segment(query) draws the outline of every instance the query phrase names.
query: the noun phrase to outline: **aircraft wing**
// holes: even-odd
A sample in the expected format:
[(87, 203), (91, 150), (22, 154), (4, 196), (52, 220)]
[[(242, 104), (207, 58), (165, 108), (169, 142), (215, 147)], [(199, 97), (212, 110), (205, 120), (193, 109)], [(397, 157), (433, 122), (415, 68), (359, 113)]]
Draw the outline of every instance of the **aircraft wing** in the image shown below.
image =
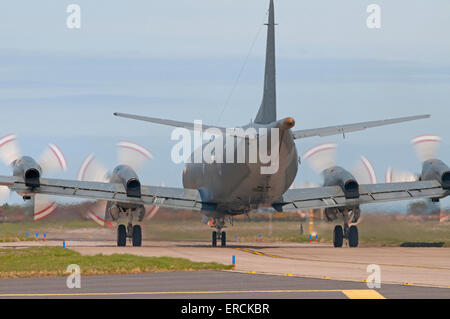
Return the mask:
[(280, 202), (272, 205), (277, 211), (293, 212), (300, 209), (323, 208), (341, 207), (382, 202), (417, 199), (420, 198), (442, 198), (450, 194), (449, 192), (443, 189), (438, 181), (421, 181), (417, 182), (409, 182), (380, 184), (360, 185), (360, 197), (355, 199), (346, 199), (341, 187), (335, 186), (314, 188), (294, 189), (288, 190), (283, 196)]
[(325, 136), (345, 134), (346, 133), (364, 130), (370, 128), (381, 126), (389, 125), (393, 124), (421, 119), (430, 118), (430, 115), (417, 115), (419, 116), (414, 116), (397, 118), (391, 119), (374, 121), (362, 122), (350, 124), (333, 126), (318, 128), (302, 130), (292, 131), (294, 139), (298, 139), (311, 137), (316, 136), (324, 137)]
[[(272, 205), (277, 211), (295, 212), (299, 209), (342, 207), (381, 202), (416, 199), (421, 198), (442, 198), (450, 195), (449, 191), (443, 190), (439, 181), (421, 181), (413, 182), (360, 185), (360, 197), (356, 199), (346, 199), (342, 189), (338, 186), (298, 189), (288, 190), (282, 197), (281, 201)], [(32, 190), (32, 194), (41, 194), (111, 201), (133, 204), (152, 205), (163, 207), (193, 210), (198, 211), (216, 211), (216, 203), (210, 203), (202, 199), (202, 195), (200, 191), (193, 189), (189, 189), (149, 186), (142, 186), (141, 198), (128, 197), (123, 184), (40, 178), (41, 186)], [(23, 178), (12, 176), (0, 176), (0, 186), (7, 186), (13, 191), (24, 194), (30, 193), (30, 189), (25, 184)]]
[[(40, 187), (33, 189), (32, 194), (43, 194), (61, 196), (84, 198), (94, 200), (101, 200), (114, 201), (123, 203), (149, 205), (156, 205), (162, 207), (185, 209), (201, 211), (215, 210), (216, 205), (211, 203), (207, 203), (202, 200), (202, 195), (198, 190), (177, 188), (148, 186), (142, 186), (141, 194), (141, 198), (128, 197), (123, 184), (79, 181), (56, 179), (49, 179), (41, 178), (40, 183)], [(13, 191), (24, 194), (30, 193), (30, 189), (25, 184), (23, 178), (11, 176), (0, 176), (0, 185), (9, 187)]]

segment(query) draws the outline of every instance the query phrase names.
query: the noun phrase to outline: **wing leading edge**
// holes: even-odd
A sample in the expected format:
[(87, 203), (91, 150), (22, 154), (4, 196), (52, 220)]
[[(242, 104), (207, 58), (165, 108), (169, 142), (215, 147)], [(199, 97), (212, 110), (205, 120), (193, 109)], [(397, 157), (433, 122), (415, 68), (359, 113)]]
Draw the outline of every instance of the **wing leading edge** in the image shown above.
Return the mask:
[(421, 181), (417, 182), (392, 183), (382, 184), (360, 185), (360, 197), (355, 199), (346, 199), (345, 195), (341, 187), (337, 186), (288, 190), (283, 196), (280, 202), (272, 205), (278, 211), (293, 212), (299, 209), (322, 208), (326, 208), (351, 206), (381, 202), (408, 200), (422, 198), (442, 198), (448, 196), (449, 192), (443, 189), (441, 185), (438, 181)]
[(13, 191), (20, 193), (46, 194), (50, 195), (72, 197), (100, 200), (112, 201), (131, 204), (154, 205), (171, 208), (186, 209), (197, 211), (212, 211), (216, 209), (215, 203), (208, 203), (203, 200), (201, 192), (197, 190), (176, 188), (148, 186), (142, 186), (141, 198), (128, 197), (124, 186), (120, 184), (56, 179), (49, 179), (41, 178), (40, 187), (36, 188), (31, 191), (25, 184), (24, 179), (17, 177), (10, 177), (0, 176), (0, 185), (7, 186)]
[[(122, 184), (53, 179), (41, 179), (41, 186), (30, 191), (22, 178), (11, 176), (0, 176), (0, 185), (9, 187), (13, 191), (24, 194), (29, 193), (84, 198), (94, 200), (102, 200), (133, 204), (154, 205), (171, 208), (186, 209), (197, 211), (215, 211), (218, 206), (214, 203), (205, 201), (200, 191), (192, 189), (146, 186), (142, 186), (142, 198), (136, 198), (128, 197)], [(346, 199), (341, 187), (337, 186), (288, 190), (282, 197), (279, 203), (274, 203), (273, 207), (278, 211), (294, 212), (299, 209), (340, 207), (391, 201), (408, 200), (422, 198), (442, 198), (450, 195), (449, 191), (443, 190), (439, 181), (421, 181), (417, 182), (392, 183), (384, 184), (360, 185), (360, 197), (356, 199)]]

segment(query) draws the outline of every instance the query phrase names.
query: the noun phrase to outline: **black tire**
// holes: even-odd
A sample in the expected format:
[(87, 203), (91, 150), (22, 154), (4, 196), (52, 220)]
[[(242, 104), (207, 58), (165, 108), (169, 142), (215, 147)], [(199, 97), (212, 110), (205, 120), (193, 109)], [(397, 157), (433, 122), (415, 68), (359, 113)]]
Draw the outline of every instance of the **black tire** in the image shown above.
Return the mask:
[(333, 236), (333, 241), (334, 247), (339, 248), (343, 246), (343, 230), (342, 226), (338, 225), (336, 225), (334, 229)]
[(120, 225), (118, 226), (117, 239), (117, 245), (118, 247), (122, 247), (126, 246), (126, 242), (127, 236), (126, 229), (125, 225)]
[(214, 231), (212, 233), (212, 247), (217, 247), (217, 233), (218, 232)]
[(226, 232), (222, 232), (221, 237), (221, 245), (222, 247), (226, 247)]
[(134, 247), (138, 247), (142, 246), (142, 233), (141, 226), (139, 225), (135, 225), (133, 226), (132, 237), (132, 242)]
[(358, 237), (358, 230), (356, 226), (351, 226), (349, 229), (348, 237), (349, 247), (358, 247), (359, 240)]

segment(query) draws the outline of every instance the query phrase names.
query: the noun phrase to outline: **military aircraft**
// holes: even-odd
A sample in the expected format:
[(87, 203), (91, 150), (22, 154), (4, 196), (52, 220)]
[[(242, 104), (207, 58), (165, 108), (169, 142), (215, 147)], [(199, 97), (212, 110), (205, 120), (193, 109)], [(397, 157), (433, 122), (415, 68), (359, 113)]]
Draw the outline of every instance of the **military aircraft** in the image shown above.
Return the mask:
[[(129, 238), (138, 247), (141, 243), (141, 233), (139, 225), (133, 226), (133, 220), (142, 216), (145, 205), (175, 208), (198, 211), (208, 218), (213, 219), (212, 246), (216, 246), (219, 239), (222, 246), (226, 246), (226, 234), (223, 230), (226, 217), (247, 213), (254, 209), (270, 207), (280, 212), (293, 212), (309, 208), (335, 209), (338, 214), (363, 204), (420, 198), (429, 198), (436, 200), (448, 196), (450, 188), (448, 180), (450, 170), (443, 162), (429, 161), (429, 174), (423, 174), (421, 181), (379, 184), (359, 184), (351, 173), (342, 168), (325, 171), (326, 186), (321, 187), (298, 189), (289, 189), (297, 174), (299, 161), (295, 140), (316, 136), (339, 135), (374, 127), (427, 118), (429, 115), (412, 116), (378, 121), (373, 121), (309, 129), (293, 130), (296, 121), (291, 117), (277, 120), (276, 94), (275, 35), (274, 2), (271, 0), (269, 8), (264, 87), (262, 102), (255, 119), (249, 124), (242, 126), (242, 130), (252, 128), (270, 134), (243, 135), (214, 125), (205, 125), (201, 127), (202, 132), (214, 127), (219, 132), (232, 137), (233, 144), (225, 144), (224, 149), (212, 158), (203, 158), (201, 162), (195, 161), (195, 150), (183, 171), (183, 188), (148, 186), (141, 185), (138, 175), (130, 166), (121, 165), (114, 169), (108, 182), (81, 181), (43, 178), (34, 174), (32, 183), (28, 171), (34, 169), (29, 165), (16, 170), (13, 176), (0, 176), (0, 185), (7, 186), (13, 191), (25, 194), (41, 194), (76, 197), (107, 201), (109, 209), (108, 214), (112, 219), (127, 217), (129, 227), (118, 226), (118, 245), (123, 245), (123, 238)], [(278, 169), (268, 174), (261, 171), (268, 167), (268, 163), (259, 157), (255, 162), (250, 160), (250, 152), (246, 149), (243, 161), (228, 162), (222, 159), (231, 148), (234, 160), (241, 146), (249, 146), (253, 141), (276, 136), (272, 129), (278, 133), (278, 147), (270, 147), (270, 153), (276, 155)], [(120, 113), (114, 113), (115, 116), (171, 126), (184, 129), (198, 131), (198, 127), (193, 123)], [(334, 231), (334, 245), (341, 248), (344, 237), (350, 241), (349, 246), (357, 246), (358, 240), (357, 228), (350, 229), (344, 215), (344, 227), (337, 225)], [(199, 150), (205, 150), (217, 141), (213, 138), (201, 146)]]

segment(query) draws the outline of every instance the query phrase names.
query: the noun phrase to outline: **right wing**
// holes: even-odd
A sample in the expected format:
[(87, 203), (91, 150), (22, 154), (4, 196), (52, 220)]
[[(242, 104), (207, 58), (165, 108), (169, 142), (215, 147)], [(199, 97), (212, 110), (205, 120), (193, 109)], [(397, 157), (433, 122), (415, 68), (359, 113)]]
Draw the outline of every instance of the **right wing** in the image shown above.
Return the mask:
[(360, 185), (359, 194), (359, 198), (351, 199), (347, 199), (341, 187), (337, 186), (333, 186), (313, 188), (293, 189), (287, 191), (282, 197), (281, 201), (272, 205), (277, 211), (295, 212), (299, 209), (345, 207), (350, 207), (363, 204), (404, 200), (408, 200), (422, 198), (442, 198), (448, 196), (449, 192), (443, 189), (439, 181), (427, 181), (377, 184)]
[(39, 187), (32, 190), (25, 185), (23, 178), (11, 176), (0, 176), (0, 185), (9, 187), (13, 191), (23, 194), (30, 193), (83, 198), (95, 200), (102, 200), (141, 205), (154, 205), (164, 207), (193, 210), (198, 211), (212, 211), (216, 209), (216, 204), (205, 202), (200, 191), (192, 189), (173, 188), (167, 187), (142, 186), (141, 198), (128, 197), (125, 189), (122, 184), (55, 179), (49, 179), (41, 178)]
[(388, 125), (421, 119), (430, 118), (430, 115), (417, 115), (419, 116), (414, 116), (397, 118), (391, 119), (374, 121), (362, 122), (350, 124), (333, 126), (318, 128), (302, 130), (297, 130), (292, 132), (294, 139), (298, 139), (311, 137), (316, 136), (322, 137), (326, 136), (343, 134), (351, 132), (360, 131), (369, 128)]

